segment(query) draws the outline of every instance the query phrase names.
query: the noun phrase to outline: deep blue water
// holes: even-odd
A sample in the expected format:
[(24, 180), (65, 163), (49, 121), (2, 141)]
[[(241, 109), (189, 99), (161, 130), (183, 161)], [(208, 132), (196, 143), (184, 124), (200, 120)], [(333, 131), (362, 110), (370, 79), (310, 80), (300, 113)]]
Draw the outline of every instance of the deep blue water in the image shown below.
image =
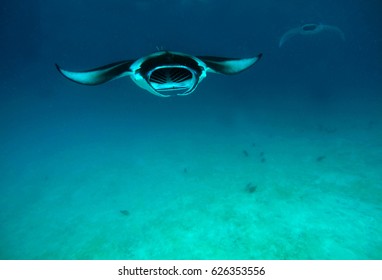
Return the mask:
[[(235, 0), (171, 0), (46, 1), (4, 0), (0, 8), (0, 193), (0, 259), (347, 259), (382, 259), (382, 95), (381, 83), (382, 65), (382, 4), (379, 0), (263, 1)], [(139, 88), (127, 77), (95, 87), (78, 85), (63, 78), (54, 67), (55, 62), (69, 70), (83, 70), (126, 59), (136, 59), (157, 51), (158, 48), (195, 55), (250, 57), (263, 52), (263, 58), (248, 70), (237, 75), (227, 76), (210, 73), (191, 96), (161, 98)], [(335, 32), (323, 32), (309, 36), (296, 35), (279, 48), (279, 40), (286, 31), (309, 23), (322, 24), (339, 27), (345, 36), (345, 41)]]

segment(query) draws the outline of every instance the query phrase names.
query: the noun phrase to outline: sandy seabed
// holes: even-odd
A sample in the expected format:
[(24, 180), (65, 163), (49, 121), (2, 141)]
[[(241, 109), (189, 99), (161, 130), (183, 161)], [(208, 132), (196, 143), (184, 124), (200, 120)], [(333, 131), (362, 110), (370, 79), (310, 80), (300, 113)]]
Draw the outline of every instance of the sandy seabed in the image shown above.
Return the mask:
[(58, 144), (61, 149), (23, 145), (19, 143), (17, 151), (9, 149), (2, 154), (8, 161), (2, 181), (0, 222), (1, 226), (0, 259), (382, 259), (382, 124), (365, 120), (306, 123), (295, 125), (268, 122), (258, 125), (241, 116), (235, 123), (220, 124), (212, 120), (187, 124), (187, 129), (180, 129), (184, 124), (158, 125), (147, 133), (143, 124), (138, 132), (116, 129), (101, 138), (78, 129), (75, 141)]

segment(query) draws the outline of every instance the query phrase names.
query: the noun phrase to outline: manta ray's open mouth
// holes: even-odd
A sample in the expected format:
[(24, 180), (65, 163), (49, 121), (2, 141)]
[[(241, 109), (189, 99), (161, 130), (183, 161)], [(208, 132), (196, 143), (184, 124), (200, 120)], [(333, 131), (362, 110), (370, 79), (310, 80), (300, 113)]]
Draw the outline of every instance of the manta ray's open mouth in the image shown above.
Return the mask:
[(154, 90), (158, 92), (174, 92), (181, 95), (190, 93), (190, 91), (194, 89), (198, 82), (198, 79), (195, 71), (189, 68), (182, 65), (178, 65), (172, 66), (166, 65), (164, 66), (157, 67), (148, 72), (147, 76), (147, 80)]

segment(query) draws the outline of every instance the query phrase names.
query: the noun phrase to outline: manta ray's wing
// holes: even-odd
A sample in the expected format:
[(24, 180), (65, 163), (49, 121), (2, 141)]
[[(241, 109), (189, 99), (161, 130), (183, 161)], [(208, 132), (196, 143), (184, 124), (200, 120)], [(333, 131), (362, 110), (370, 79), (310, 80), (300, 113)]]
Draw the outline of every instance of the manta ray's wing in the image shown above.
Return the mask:
[(300, 27), (296, 27), (298, 28), (293, 28), (284, 33), (280, 39), (279, 43), (279, 47), (283, 47), (282, 46), (286, 41), (295, 36), (299, 34), (300, 34)]
[(70, 80), (80, 84), (89, 85), (96, 85), (104, 83), (111, 80), (126, 76), (132, 74), (130, 67), (136, 60), (129, 60), (127, 61), (122, 61), (110, 64), (100, 67), (85, 71), (77, 72), (68, 71), (63, 69), (56, 64), (58, 71), (65, 77)]
[(209, 56), (197, 56), (197, 58), (201, 60), (205, 63), (207, 67), (207, 71), (224, 74), (236, 74), (241, 72), (247, 69), (256, 63), (262, 56), (261, 53), (254, 57), (241, 59), (237, 58), (229, 58)]
[(323, 29), (324, 30), (331, 31), (336, 33), (339, 34), (339, 35), (344, 42), (345, 40), (345, 36), (342, 30), (339, 28), (335, 26), (327, 25), (322, 25)]

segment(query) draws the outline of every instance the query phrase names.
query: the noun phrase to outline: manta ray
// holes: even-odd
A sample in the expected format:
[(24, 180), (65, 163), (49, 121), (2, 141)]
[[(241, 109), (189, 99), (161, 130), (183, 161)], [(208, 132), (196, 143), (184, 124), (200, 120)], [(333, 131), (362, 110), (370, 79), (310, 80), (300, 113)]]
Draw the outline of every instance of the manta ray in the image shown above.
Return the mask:
[(289, 39), (298, 35), (312, 35), (317, 34), (324, 31), (328, 31), (337, 33), (341, 38), (342, 40), (346, 40), (343, 32), (338, 27), (329, 25), (310, 23), (312, 24), (307, 24), (294, 28), (291, 29), (284, 33), (279, 42), (279, 47), (283, 47), (281, 46)]
[(229, 58), (210, 56), (194, 56), (178, 52), (166, 51), (160, 51), (135, 60), (127, 60), (113, 63), (103, 66), (85, 71), (76, 72), (65, 70), (56, 64), (58, 71), (66, 78), (74, 82), (85, 85), (96, 85), (127, 76), (131, 78), (137, 85), (155, 95), (162, 97), (167, 97), (177, 95), (184, 96), (193, 93), (199, 84), (206, 76), (208, 72), (230, 75), (239, 73), (247, 69), (253, 65), (262, 57), (261, 53), (253, 57), (247, 58)]

